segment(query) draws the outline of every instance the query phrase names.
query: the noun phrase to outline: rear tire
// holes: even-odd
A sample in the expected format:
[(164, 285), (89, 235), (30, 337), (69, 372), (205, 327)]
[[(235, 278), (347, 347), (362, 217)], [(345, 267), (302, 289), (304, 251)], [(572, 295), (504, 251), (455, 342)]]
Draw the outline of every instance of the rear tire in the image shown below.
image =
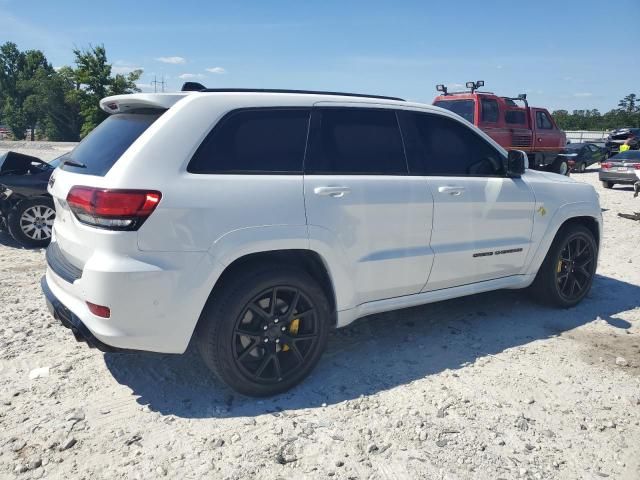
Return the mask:
[(533, 296), (542, 303), (561, 308), (569, 308), (575, 306), (587, 295), (591, 287), (595, 274), (598, 251), (598, 246), (592, 232), (587, 228), (579, 224), (571, 223), (561, 227), (556, 236), (542, 264), (530, 289)]
[(8, 216), (7, 223), (8, 229), (15, 240), (26, 247), (45, 247), (50, 243), (53, 226), (53, 222), (55, 218), (55, 208), (51, 198), (43, 197), (29, 199), (23, 200), (13, 207)]
[(585, 173), (587, 166), (585, 162), (580, 162), (579, 166), (578, 167), (578, 172), (581, 173)]
[(609, 181), (602, 181), (602, 186), (607, 189), (612, 189), (614, 185), (614, 183)]
[(246, 395), (259, 397), (273, 395), (286, 391), (304, 379), (317, 364), (326, 346), (330, 324), (332, 317), (330, 304), (321, 286), (306, 272), (294, 267), (278, 265), (265, 265), (255, 269), (245, 269), (224, 279), (224, 284), (214, 291), (207, 302), (196, 330), (196, 340), (199, 351), (205, 363), (219, 379), (238, 392)]
[(567, 175), (569, 172), (568, 162), (563, 158), (561, 157), (557, 157), (554, 161), (551, 166), (551, 172), (563, 175)]

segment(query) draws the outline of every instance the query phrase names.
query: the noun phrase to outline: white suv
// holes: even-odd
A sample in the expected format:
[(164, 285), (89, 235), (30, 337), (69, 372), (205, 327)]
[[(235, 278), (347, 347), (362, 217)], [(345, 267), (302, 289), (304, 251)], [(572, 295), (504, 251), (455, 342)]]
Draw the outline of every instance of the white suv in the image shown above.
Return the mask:
[(595, 189), (564, 176), (525, 169), (524, 153), (504, 150), (481, 131), (447, 110), (394, 98), (321, 92), (246, 90), (205, 90), (170, 94), (134, 94), (105, 98), (100, 106), (111, 115), (70, 153), (52, 176), (49, 187), (57, 210), (52, 242), (47, 251), (48, 270), (41, 284), (53, 315), (90, 345), (108, 351), (184, 352), (193, 338), (208, 366), (233, 389), (248, 395), (269, 395), (286, 390), (304, 378), (318, 362), (330, 331), (367, 315), (497, 289), (530, 287), (543, 300), (561, 307), (575, 306), (589, 292), (595, 272), (603, 222)]

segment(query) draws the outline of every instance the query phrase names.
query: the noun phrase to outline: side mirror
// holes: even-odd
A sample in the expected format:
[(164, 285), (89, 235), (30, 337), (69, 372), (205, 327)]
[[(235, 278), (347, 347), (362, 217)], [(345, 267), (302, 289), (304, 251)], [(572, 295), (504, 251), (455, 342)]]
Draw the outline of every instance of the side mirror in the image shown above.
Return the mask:
[(524, 151), (518, 150), (509, 150), (507, 160), (507, 176), (512, 177), (519, 177), (525, 173), (525, 169), (528, 168), (528, 159), (527, 155)]

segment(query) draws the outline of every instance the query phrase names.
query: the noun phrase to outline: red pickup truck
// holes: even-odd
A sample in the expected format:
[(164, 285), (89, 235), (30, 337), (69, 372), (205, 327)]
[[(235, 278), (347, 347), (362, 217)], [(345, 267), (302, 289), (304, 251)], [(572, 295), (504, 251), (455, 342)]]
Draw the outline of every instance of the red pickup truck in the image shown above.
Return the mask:
[(461, 116), (484, 131), (505, 149), (517, 149), (525, 151), (528, 155), (530, 168), (544, 169), (561, 174), (568, 174), (571, 166), (566, 156), (562, 155), (566, 145), (566, 134), (558, 128), (550, 113), (546, 109), (529, 106), (525, 94), (514, 97), (502, 97), (490, 92), (479, 92), (478, 88), (484, 86), (483, 80), (465, 84), (471, 90), (464, 92), (449, 92), (445, 85), (437, 85), (437, 90), (442, 93), (435, 98), (433, 104), (451, 111)]

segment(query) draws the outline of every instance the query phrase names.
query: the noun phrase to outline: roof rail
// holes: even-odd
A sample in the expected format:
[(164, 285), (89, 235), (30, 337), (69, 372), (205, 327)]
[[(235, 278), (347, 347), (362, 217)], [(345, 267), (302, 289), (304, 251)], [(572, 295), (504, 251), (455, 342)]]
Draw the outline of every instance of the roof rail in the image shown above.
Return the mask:
[(243, 88), (204, 88), (197, 91), (201, 92), (238, 93), (280, 93), (303, 94), (325, 95), (332, 96), (341, 96), (378, 99), (401, 101), (405, 101), (404, 99), (396, 97), (386, 96), (351, 93), (324, 91), (302, 90), (280, 89), (265, 89)]

